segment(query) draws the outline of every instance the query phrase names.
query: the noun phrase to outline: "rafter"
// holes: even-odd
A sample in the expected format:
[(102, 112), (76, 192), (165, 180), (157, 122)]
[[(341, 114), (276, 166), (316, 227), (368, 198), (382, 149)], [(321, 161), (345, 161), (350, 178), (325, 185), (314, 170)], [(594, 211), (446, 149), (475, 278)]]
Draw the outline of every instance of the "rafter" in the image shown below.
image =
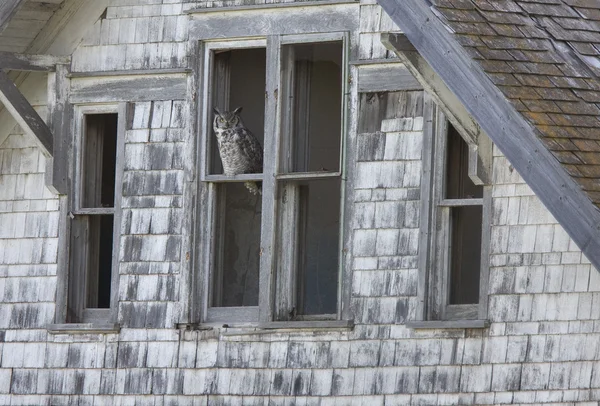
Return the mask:
[(5, 29), (9, 21), (26, 1), (27, 0), (2, 0), (0, 3), (0, 33)]

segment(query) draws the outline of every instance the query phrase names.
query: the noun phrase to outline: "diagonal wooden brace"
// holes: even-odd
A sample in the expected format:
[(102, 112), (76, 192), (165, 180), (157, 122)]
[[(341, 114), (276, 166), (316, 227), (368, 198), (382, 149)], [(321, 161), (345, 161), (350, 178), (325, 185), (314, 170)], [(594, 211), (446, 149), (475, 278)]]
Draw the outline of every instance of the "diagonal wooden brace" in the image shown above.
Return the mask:
[(13, 117), (22, 128), (26, 132), (32, 136), (37, 140), (44, 154), (48, 157), (53, 156), (53, 136), (50, 129), (11, 80), (5, 72), (0, 71), (0, 100)]

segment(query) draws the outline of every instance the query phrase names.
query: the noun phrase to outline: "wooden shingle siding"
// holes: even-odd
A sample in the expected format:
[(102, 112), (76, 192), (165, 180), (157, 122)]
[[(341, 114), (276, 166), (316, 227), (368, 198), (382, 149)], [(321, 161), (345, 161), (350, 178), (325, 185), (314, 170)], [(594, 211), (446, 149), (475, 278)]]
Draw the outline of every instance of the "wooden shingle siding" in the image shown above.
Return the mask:
[(597, 402), (600, 398), (600, 358), (599, 354), (600, 276), (507, 160), (496, 148), (493, 156), (490, 261), (488, 301), (489, 329), (408, 329), (403, 323), (417, 319), (420, 239), (423, 130), (432, 123), (424, 122), (424, 96), (421, 88), (382, 88), (374, 77), (405, 70), (379, 43), (379, 33), (399, 30), (373, 1), (360, 2), (359, 29), (350, 36), (356, 40), (355, 82), (351, 96), (351, 130), (347, 133), (349, 186), (347, 206), (347, 273), (348, 309), (354, 328), (269, 330), (223, 327), (195, 331), (186, 323), (197, 319), (192, 303), (200, 300), (191, 280), (207, 270), (190, 260), (200, 243), (194, 231), (199, 220), (190, 215), (203, 200), (196, 187), (196, 96), (192, 82), (201, 81), (192, 54), (196, 46), (187, 40), (191, 8), (249, 5), (243, 1), (116, 0), (107, 8), (105, 17), (92, 22), (85, 39), (73, 56), (70, 102), (89, 103), (124, 101), (132, 104), (125, 131), (120, 231), (118, 309), (119, 332), (75, 334), (46, 330), (56, 312), (60, 211), (59, 198), (44, 187), (45, 158), (19, 129), (0, 135), (0, 287), (0, 404), (153, 404), (176, 405), (295, 404), (347, 405), (543, 403)]

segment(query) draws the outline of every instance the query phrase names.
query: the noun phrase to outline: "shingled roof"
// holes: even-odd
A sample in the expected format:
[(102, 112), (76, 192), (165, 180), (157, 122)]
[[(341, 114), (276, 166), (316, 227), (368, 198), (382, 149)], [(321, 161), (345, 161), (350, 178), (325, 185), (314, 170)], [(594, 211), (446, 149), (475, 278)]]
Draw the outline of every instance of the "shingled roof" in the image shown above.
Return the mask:
[[(600, 181), (600, 0), (595, 0), (377, 0), (404, 32), (414, 46), (503, 152), (599, 270)], [(465, 86), (475, 89), (463, 90)], [(519, 148), (529, 149), (524, 153)]]

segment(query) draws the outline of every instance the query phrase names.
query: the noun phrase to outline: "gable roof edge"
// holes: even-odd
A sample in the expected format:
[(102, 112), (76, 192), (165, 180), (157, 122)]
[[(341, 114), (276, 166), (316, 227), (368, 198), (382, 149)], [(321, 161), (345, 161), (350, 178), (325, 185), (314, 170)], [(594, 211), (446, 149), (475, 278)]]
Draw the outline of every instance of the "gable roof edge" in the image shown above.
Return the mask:
[(600, 211), (575, 181), (565, 170), (537, 136), (537, 130), (521, 116), (479, 66), (475, 65), (468, 54), (423, 0), (377, 0), (419, 52), (508, 159), (535, 193), (563, 227), (596, 268), (600, 271)]

